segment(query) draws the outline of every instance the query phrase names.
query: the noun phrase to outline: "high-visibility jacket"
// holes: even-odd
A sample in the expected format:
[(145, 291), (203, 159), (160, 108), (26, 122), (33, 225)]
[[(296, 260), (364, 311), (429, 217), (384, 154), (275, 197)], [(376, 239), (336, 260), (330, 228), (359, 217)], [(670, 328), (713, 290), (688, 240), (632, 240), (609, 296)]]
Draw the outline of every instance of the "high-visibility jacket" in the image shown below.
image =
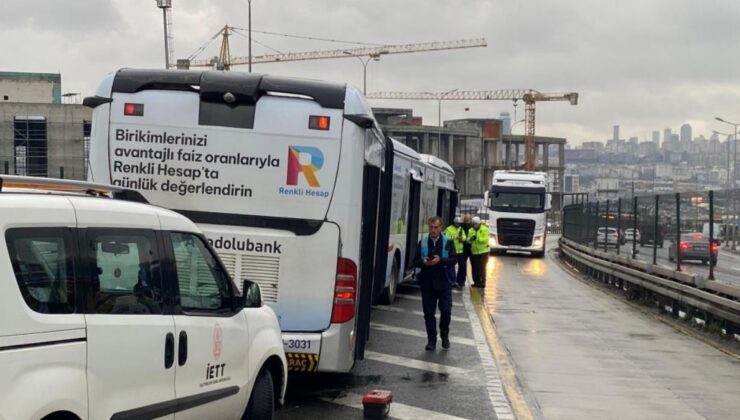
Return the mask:
[(448, 239), (453, 241), (456, 253), (461, 254), (463, 250), (464, 243), (466, 239), (465, 229), (461, 226), (457, 227), (454, 225), (449, 225), (444, 232), (445, 235)]
[(471, 251), (472, 255), (477, 255), (486, 254), (490, 252), (489, 242), (490, 232), (489, 227), (485, 224), (481, 223), (477, 229), (471, 228), (468, 232), (468, 242), (471, 243)]

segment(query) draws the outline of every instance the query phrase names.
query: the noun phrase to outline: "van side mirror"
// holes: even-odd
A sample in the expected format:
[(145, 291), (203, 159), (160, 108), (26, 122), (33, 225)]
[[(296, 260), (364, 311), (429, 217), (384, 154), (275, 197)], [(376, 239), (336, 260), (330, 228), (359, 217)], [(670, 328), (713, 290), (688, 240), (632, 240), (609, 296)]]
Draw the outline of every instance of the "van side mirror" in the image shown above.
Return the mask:
[(246, 308), (257, 308), (262, 306), (262, 302), (261, 291), (259, 284), (249, 280), (244, 279), (243, 284), (242, 290), (243, 306)]
[(545, 205), (544, 210), (550, 210), (552, 206), (552, 194), (548, 193), (545, 196)]

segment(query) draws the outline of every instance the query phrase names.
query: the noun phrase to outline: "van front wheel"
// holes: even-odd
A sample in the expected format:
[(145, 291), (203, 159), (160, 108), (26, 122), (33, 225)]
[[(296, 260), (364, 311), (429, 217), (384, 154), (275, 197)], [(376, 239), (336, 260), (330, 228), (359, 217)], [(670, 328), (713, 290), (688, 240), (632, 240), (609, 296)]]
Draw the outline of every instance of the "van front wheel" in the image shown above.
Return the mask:
[(272, 377), (268, 369), (263, 368), (258, 375), (252, 391), (248, 405), (242, 420), (261, 419), (272, 419), (274, 411), (274, 386)]

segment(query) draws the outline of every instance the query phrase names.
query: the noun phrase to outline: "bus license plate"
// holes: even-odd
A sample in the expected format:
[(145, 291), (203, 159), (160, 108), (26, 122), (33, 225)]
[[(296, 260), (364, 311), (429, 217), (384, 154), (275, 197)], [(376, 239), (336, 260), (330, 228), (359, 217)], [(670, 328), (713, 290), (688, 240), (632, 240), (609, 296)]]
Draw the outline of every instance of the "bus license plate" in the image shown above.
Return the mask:
[(320, 349), (321, 338), (320, 334), (303, 334), (295, 335), (283, 334), (282, 337), (284, 349), (285, 352), (298, 353), (314, 353), (318, 354)]

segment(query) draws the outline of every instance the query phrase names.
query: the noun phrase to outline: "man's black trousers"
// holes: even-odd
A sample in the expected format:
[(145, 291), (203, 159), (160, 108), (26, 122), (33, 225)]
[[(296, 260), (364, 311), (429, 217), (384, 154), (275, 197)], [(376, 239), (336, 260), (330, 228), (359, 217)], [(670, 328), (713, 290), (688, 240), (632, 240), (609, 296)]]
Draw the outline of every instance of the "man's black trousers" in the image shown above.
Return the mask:
[(465, 285), (466, 281), (467, 271), (467, 267), (468, 255), (462, 252), (457, 255), (457, 261), (458, 269), (456, 278), (457, 284), (461, 287)]
[(443, 290), (435, 290), (432, 288), (421, 288), (423, 310), (427, 334), (428, 338), (436, 341), (437, 334), (435, 314), (437, 305), (441, 313), (439, 326), (441, 333), (448, 333), (451, 317), (452, 300), (451, 295), (451, 289), (448, 287)]
[(472, 279), (474, 285), (485, 286), (486, 282), (486, 275), (485, 270), (488, 257), (488, 252), (483, 254), (473, 255), (471, 257)]

